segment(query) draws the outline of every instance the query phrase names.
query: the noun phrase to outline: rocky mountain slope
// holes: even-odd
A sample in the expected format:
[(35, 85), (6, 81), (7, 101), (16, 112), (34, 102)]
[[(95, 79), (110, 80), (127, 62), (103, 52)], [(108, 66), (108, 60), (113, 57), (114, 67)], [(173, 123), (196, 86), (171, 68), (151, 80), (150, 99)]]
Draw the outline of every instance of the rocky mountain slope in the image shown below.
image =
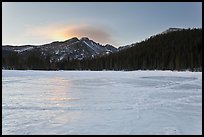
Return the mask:
[(119, 50), (113, 46), (108, 44), (103, 46), (103, 45), (100, 44), (93, 41), (86, 37), (79, 39), (75, 37), (62, 42), (60, 42), (56, 41), (51, 43), (38, 46), (33, 45), (15, 46), (8, 45), (2, 46), (2, 52), (3, 56), (5, 56), (11, 52), (16, 52), (16, 53), (24, 56), (28, 56), (30, 54), (37, 54), (40, 56), (45, 57), (49, 56), (51, 59), (51, 61), (58, 61), (69, 58), (70, 60), (75, 59), (81, 60), (87, 58), (93, 58), (97, 56), (100, 56), (116, 52)]

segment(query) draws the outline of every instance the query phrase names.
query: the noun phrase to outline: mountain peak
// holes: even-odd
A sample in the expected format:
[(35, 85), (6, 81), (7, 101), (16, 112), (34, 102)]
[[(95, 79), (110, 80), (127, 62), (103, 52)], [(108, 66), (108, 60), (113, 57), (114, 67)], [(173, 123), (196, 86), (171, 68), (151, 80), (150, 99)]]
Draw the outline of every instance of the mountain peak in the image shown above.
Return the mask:
[(74, 37), (70, 39), (76, 40), (80, 40), (76, 37)]
[(71, 38), (67, 40), (63, 41), (65, 42), (70, 41), (78, 41), (80, 40), (76, 37), (72, 37), (74, 38)]
[(89, 38), (87, 37), (83, 37), (79, 40), (89, 40)]

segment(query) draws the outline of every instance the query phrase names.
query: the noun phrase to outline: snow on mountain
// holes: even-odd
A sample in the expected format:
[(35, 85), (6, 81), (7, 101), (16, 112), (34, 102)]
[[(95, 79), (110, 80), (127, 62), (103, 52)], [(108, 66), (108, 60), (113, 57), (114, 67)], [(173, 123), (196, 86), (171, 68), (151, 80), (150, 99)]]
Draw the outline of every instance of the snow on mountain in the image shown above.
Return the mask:
[(119, 50), (117, 49), (111, 45), (110, 44), (106, 44), (105, 47), (108, 52), (113, 52), (111, 53), (116, 52)]
[(106, 51), (106, 48), (98, 43), (97, 43), (92, 40), (87, 39), (89, 38), (84, 37), (80, 39), (82, 40), (80, 41), (82, 41), (93, 50), (97, 53), (95, 54), (99, 54)]
[(23, 52), (28, 50), (32, 50), (35, 46), (31, 45), (17, 46), (6, 45), (2, 47), (3, 50), (12, 51), (19, 52), (17, 53)]
[(134, 44), (129, 44), (131, 45), (127, 45), (119, 47), (118, 50), (119, 51), (129, 48), (133, 47), (134, 46), (136, 45)]
[(161, 33), (162, 34), (171, 33), (169, 32), (179, 31), (183, 30), (183, 28), (170, 28), (166, 30)]
[(33, 47), (26, 47), (28, 48), (19, 49), (21, 50), (17, 49), (13, 51), (15, 51), (19, 53), (21, 52), (25, 52), (24, 51), (33, 49)]

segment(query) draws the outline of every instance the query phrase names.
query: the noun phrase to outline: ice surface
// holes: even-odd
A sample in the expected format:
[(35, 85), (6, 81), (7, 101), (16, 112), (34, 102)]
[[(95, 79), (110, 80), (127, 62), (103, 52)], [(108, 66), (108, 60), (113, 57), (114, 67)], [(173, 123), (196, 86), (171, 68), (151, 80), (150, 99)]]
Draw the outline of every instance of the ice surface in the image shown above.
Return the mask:
[(151, 71), (32, 71), (2, 70), (2, 134), (155, 134), (202, 134), (202, 72)]

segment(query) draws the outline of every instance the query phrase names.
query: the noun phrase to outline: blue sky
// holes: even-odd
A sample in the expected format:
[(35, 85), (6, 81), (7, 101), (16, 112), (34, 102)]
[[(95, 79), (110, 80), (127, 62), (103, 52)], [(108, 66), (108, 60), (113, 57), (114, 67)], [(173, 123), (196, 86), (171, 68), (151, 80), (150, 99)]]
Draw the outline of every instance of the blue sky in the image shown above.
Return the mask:
[(161, 32), (171, 27), (194, 28), (202, 28), (202, 2), (151, 2), (85, 2), (48, 2), (39, 2), (3, 2), (2, 7), (2, 45), (11, 44), (9, 45), (42, 44), (49, 43), (55, 41), (60, 41), (75, 37), (81, 38), (82, 37), (88, 37), (97, 42), (104, 44), (108, 43), (117, 47), (141, 41), (153, 35)]

